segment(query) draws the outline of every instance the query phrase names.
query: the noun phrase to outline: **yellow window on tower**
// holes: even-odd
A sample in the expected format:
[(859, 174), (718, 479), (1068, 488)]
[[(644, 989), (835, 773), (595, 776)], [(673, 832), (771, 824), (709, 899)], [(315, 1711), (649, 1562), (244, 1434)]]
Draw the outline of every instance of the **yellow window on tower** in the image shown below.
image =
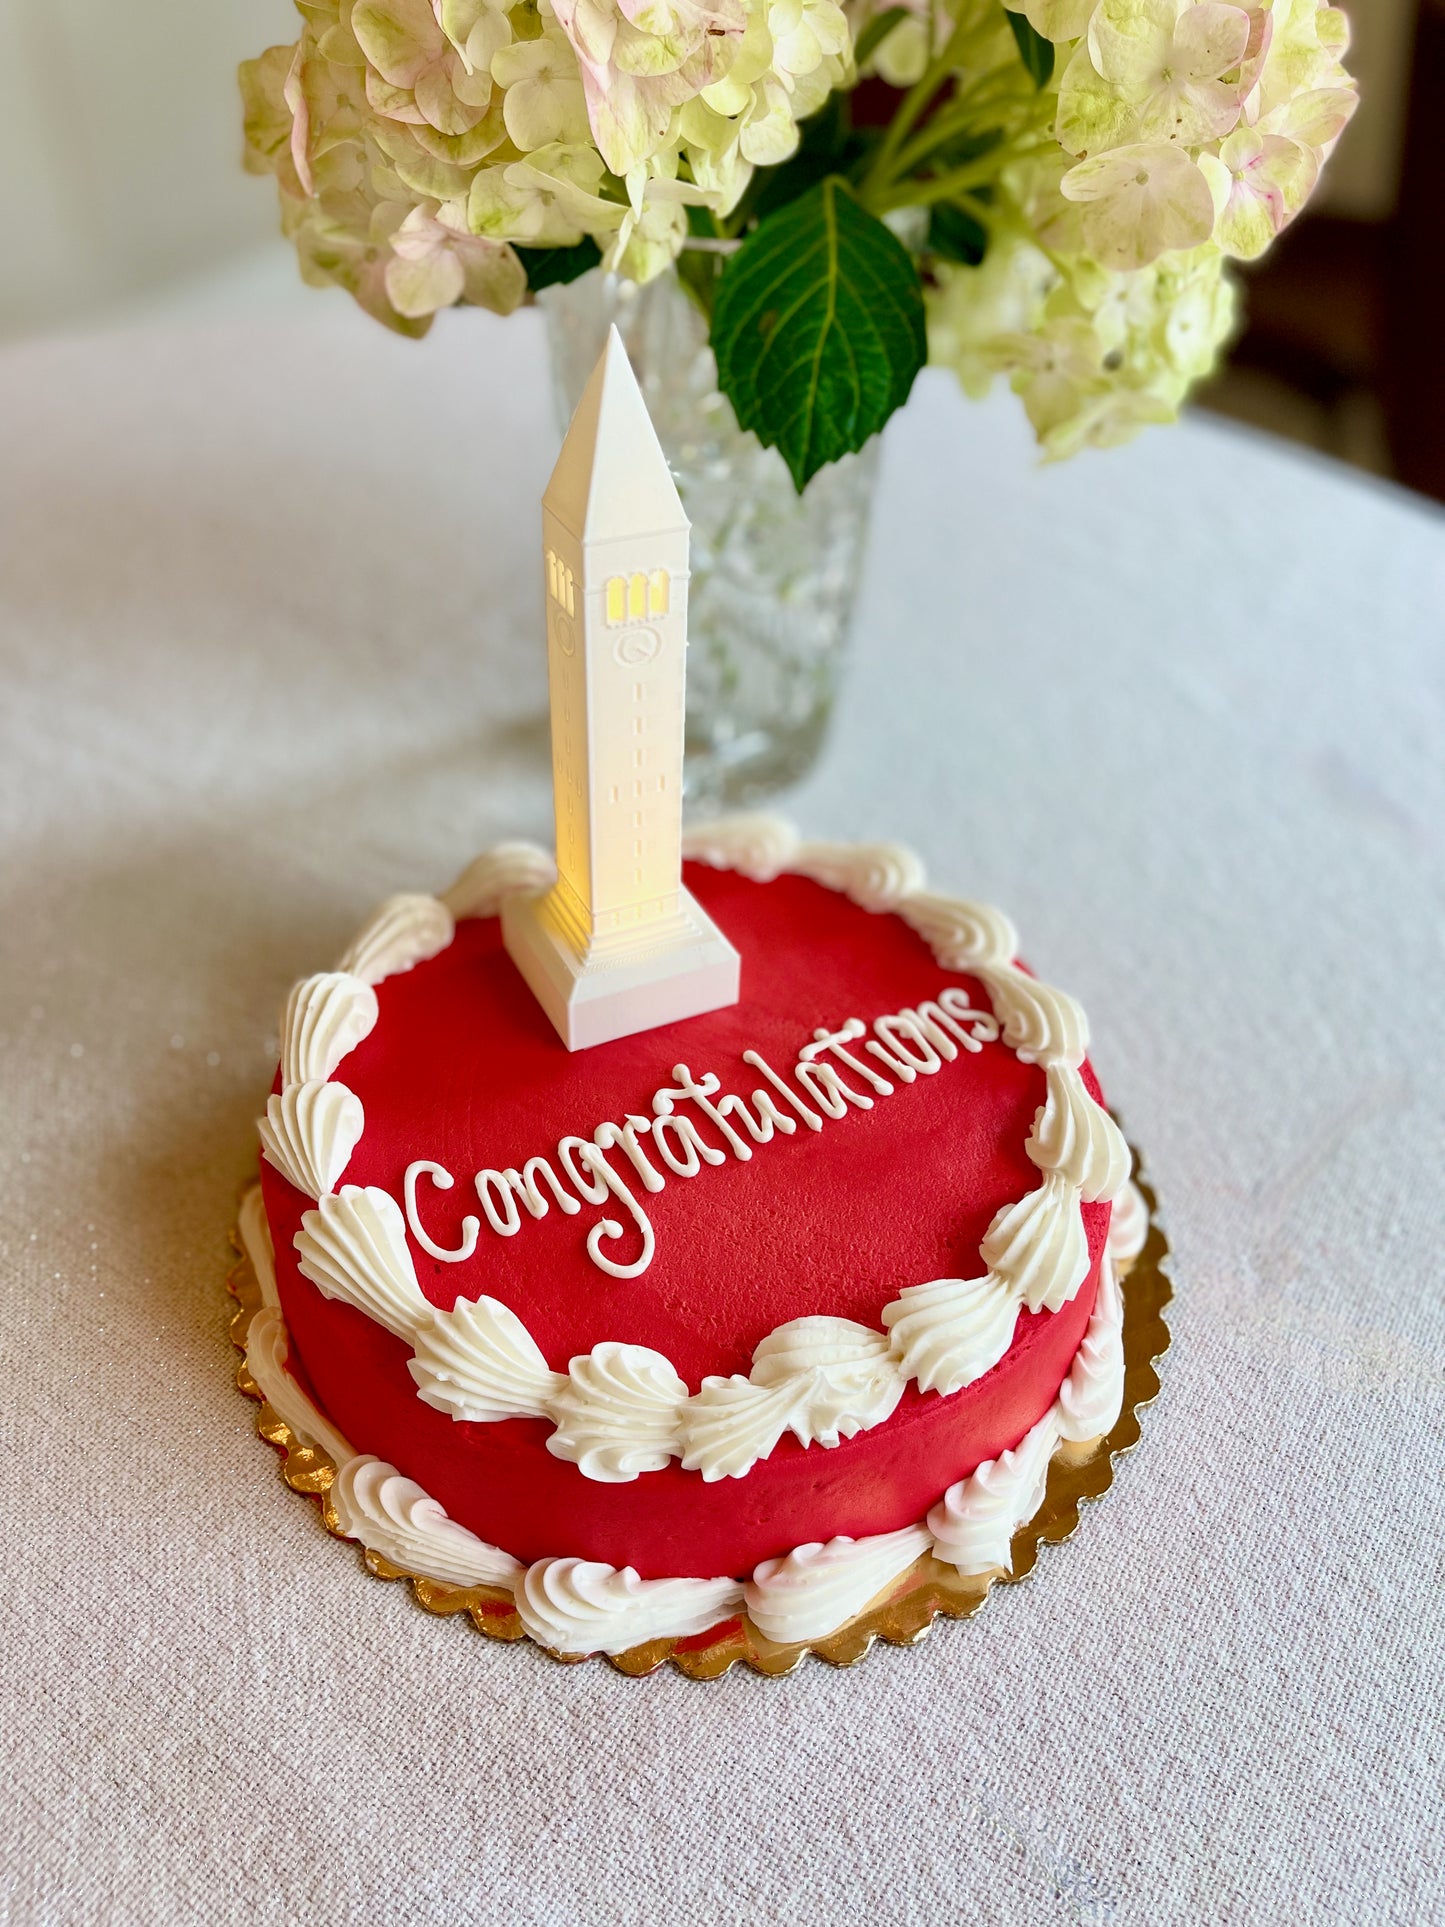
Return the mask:
[(557, 591), (557, 558), (549, 548), (545, 553), (548, 588), (549, 594), (555, 598)]
[(652, 572), (649, 579), (649, 614), (654, 617), (667, 615), (669, 611), (669, 577), (665, 570), (658, 569)]
[(565, 600), (568, 616), (575, 615), (574, 580), (572, 571), (568, 568), (565, 572), (565, 583), (566, 589)]
[(608, 579), (606, 586), (606, 620), (609, 625), (620, 624), (626, 617), (626, 580), (622, 577), (618, 576)]
[(628, 610), (629, 618), (634, 620), (642, 618), (647, 613), (647, 577), (640, 571), (633, 574), (629, 581)]

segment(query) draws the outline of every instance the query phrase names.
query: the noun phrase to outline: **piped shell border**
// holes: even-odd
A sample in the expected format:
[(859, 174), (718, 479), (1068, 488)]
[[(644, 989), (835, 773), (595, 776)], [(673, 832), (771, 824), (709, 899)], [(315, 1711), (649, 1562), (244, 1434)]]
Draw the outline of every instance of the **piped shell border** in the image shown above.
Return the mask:
[[(614, 1655), (564, 1655), (544, 1646), (539, 1650), (564, 1665), (601, 1657), (625, 1676), (644, 1677), (669, 1664), (689, 1679), (715, 1680), (740, 1663), (769, 1678), (791, 1675), (809, 1654), (830, 1665), (844, 1667), (859, 1663), (879, 1640), (894, 1646), (917, 1645), (939, 1618), (966, 1619), (978, 1611), (996, 1583), (1017, 1583), (1033, 1573), (1041, 1545), (1058, 1545), (1073, 1537), (1084, 1503), (1101, 1498), (1113, 1485), (1116, 1461), (1135, 1446), (1141, 1434), (1140, 1413), (1156, 1399), (1160, 1386), (1156, 1365), (1171, 1343), (1164, 1312), (1174, 1293), (1167, 1269), (1169, 1246), (1157, 1214), (1157, 1198), (1133, 1149), (1134, 1177), (1148, 1210), (1148, 1237), (1134, 1261), (1119, 1271), (1123, 1314), (1124, 1390), (1120, 1416), (1111, 1431), (1081, 1458), (1061, 1447), (1051, 1462), (1043, 1504), (1012, 1538), (1012, 1571), (966, 1576), (925, 1553), (866, 1608), (825, 1639), (781, 1645), (766, 1638), (745, 1614), (735, 1615), (693, 1638), (654, 1640)], [(257, 1402), (256, 1433), (280, 1452), (282, 1477), (292, 1490), (317, 1500), (326, 1530), (345, 1540), (329, 1496), (337, 1468), (321, 1448), (304, 1443), (266, 1402), (244, 1359), (251, 1320), (261, 1306), (260, 1286), (237, 1230), (231, 1240), (240, 1256), (226, 1283), (236, 1303), (229, 1332), (242, 1357), (235, 1377), (240, 1391)], [(510, 1594), (500, 1588), (452, 1586), (411, 1572), (370, 1550), (359, 1548), (366, 1571), (379, 1579), (408, 1581), (417, 1604), (435, 1616), (465, 1615), (489, 1639), (512, 1643), (528, 1640)]]

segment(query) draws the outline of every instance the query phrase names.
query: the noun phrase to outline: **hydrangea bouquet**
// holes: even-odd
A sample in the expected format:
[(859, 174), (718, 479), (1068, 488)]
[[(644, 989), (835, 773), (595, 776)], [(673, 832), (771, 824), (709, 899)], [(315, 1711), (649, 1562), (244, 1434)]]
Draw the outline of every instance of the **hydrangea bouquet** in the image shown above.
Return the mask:
[(601, 266), (641, 282), (674, 270), (707, 316), (721, 385), (741, 424), (781, 451), (799, 490), (822, 465), (862, 445), (903, 401), (925, 359), (954, 367), (972, 394), (1008, 377), (1048, 455), (1121, 440), (1142, 424), (1170, 420), (1231, 331), (1235, 301), (1225, 262), (1256, 258), (1303, 206), (1356, 103), (1343, 13), (1313, 0), (1016, 0), (842, 0), (297, 0), (301, 37), (242, 67), (248, 166), (277, 176), (284, 224), (309, 282), (338, 284), (387, 326), (419, 336), (437, 311), (462, 301), (508, 313), (534, 291)]

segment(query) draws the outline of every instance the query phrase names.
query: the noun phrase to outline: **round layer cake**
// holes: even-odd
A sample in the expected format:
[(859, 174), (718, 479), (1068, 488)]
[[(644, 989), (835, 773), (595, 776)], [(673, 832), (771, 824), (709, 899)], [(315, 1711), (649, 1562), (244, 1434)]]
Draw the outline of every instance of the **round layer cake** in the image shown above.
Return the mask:
[(298, 984), (285, 1009), (281, 1066), (262, 1126), (268, 1309), (253, 1327), (250, 1362), (269, 1400), (294, 1411), (339, 1465), (334, 1500), (344, 1529), (407, 1569), (453, 1583), (509, 1585), (526, 1629), (559, 1651), (620, 1650), (642, 1639), (693, 1634), (744, 1607), (770, 1639), (822, 1637), (926, 1551), (968, 1573), (1007, 1563), (1009, 1535), (1039, 1505), (1052, 1452), (1086, 1446), (1113, 1426), (1123, 1389), (1119, 1297), (1109, 1251), (1112, 1202), (1126, 1190), (1130, 1158), (1088, 1065), (1083, 1013), (1017, 963), (1013, 927), (995, 910), (928, 892), (916, 859), (893, 846), (810, 845), (771, 819), (749, 819), (692, 835), (687, 885), (743, 957), (738, 1005), (569, 1055), (503, 948), (498, 911), (506, 894), (545, 889), (553, 872), (544, 852), (512, 844), (481, 858), (443, 898), (401, 897), (384, 904), (336, 968)]

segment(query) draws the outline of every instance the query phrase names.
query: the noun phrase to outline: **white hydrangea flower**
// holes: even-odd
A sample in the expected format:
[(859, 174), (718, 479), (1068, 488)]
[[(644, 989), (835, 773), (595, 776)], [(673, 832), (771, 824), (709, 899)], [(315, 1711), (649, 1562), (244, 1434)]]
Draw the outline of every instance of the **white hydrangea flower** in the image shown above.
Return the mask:
[[(552, 0), (556, 20), (574, 49), (579, 64), (592, 134), (609, 169), (620, 177), (667, 145), (675, 111), (726, 71), (733, 39), (741, 38), (746, 22), (743, 0), (671, 0), (629, 0), (626, 12), (621, 0)], [(642, 22), (666, 27), (662, 33)]]
[(350, 28), (367, 60), (366, 91), (370, 106), (390, 118), (428, 125), (445, 135), (456, 136), (470, 131), (482, 118), (491, 100), (490, 58), (478, 66), (460, 53), (445, 33), (430, 0), (358, 0), (350, 15)]
[(715, 206), (717, 197), (703, 187), (677, 179), (678, 156), (670, 154), (639, 165), (627, 176), (628, 205), (612, 241), (603, 253), (603, 267), (644, 284), (672, 265), (688, 233), (686, 208), (690, 206)]
[[(1078, 13), (1056, 18), (1081, 33), (1060, 83), (1056, 130), (1060, 144), (1080, 161), (1061, 184), (1064, 196), (1082, 204), (1086, 242), (1117, 268), (1141, 267), (1170, 250), (1190, 249), (1211, 238), (1239, 259), (1257, 256), (1300, 209), (1315, 185), (1320, 167), (1354, 108), (1355, 90), (1340, 61), (1349, 39), (1343, 14), (1314, 0), (1262, 0), (1240, 7), (1213, 0), (1095, 0), (1084, 23)], [(1209, 190), (1212, 213), (1207, 219), (1202, 188)]]
[(1239, 119), (1246, 90), (1241, 71), (1250, 40), (1251, 20), (1245, 9), (1215, 0), (1101, 0), (1089, 23), (1086, 45), (1095, 78), (1127, 106), (1133, 143), (1170, 142), (1191, 148), (1228, 133)]
[[(1005, 376), (1019, 395), (1047, 459), (1061, 459), (1086, 446), (1108, 446), (1127, 439), (1142, 426), (1173, 420), (1193, 384), (1211, 370), (1233, 327), (1235, 306), (1220, 250), (1212, 244), (1187, 252), (1171, 252), (1145, 267), (1120, 272), (1103, 265), (1084, 240), (1079, 212), (1057, 198), (1063, 157), (1023, 165), (1009, 172), (989, 249), (979, 268), (938, 264), (929, 298), (930, 359), (955, 367), (968, 393), (982, 395), (996, 376)], [(1060, 208), (1075, 219), (1072, 244), (1058, 245), (1066, 224), (1057, 217)], [(1052, 236), (1047, 254), (1034, 237), (1046, 231)]]
[[(1040, 90), (1024, 70), (1003, 10), (991, 0), (900, 0), (905, 12), (869, 56), (869, 71), (907, 87), (949, 48), (957, 48), (957, 91), (942, 93), (860, 186), (875, 212), (930, 200), (941, 169), (959, 168), (944, 198), (987, 227), (990, 245), (978, 269), (927, 257), (932, 359), (952, 364), (972, 393), (1002, 374), (1017, 389), (1047, 455), (1121, 439), (1144, 422), (1169, 419), (1217, 354), (1234, 316), (1223, 257), (1254, 258), (1299, 211), (1355, 106), (1343, 13), (1311, 0), (1017, 0), (1034, 29), (1060, 46), (1060, 73)], [(242, 67), (247, 166), (277, 178), (284, 224), (308, 282), (338, 284), (388, 327), (420, 335), (438, 310), (460, 300), (505, 310), (525, 297), (526, 273), (513, 249), (598, 244), (608, 268), (643, 281), (667, 269), (687, 241), (689, 206), (732, 214), (758, 168), (785, 163), (799, 148), (799, 124), (854, 78), (854, 40), (893, 3), (889, 0), (300, 0), (301, 35)], [(957, 146), (919, 161), (939, 125)], [(997, 162), (970, 141), (997, 130)]]

